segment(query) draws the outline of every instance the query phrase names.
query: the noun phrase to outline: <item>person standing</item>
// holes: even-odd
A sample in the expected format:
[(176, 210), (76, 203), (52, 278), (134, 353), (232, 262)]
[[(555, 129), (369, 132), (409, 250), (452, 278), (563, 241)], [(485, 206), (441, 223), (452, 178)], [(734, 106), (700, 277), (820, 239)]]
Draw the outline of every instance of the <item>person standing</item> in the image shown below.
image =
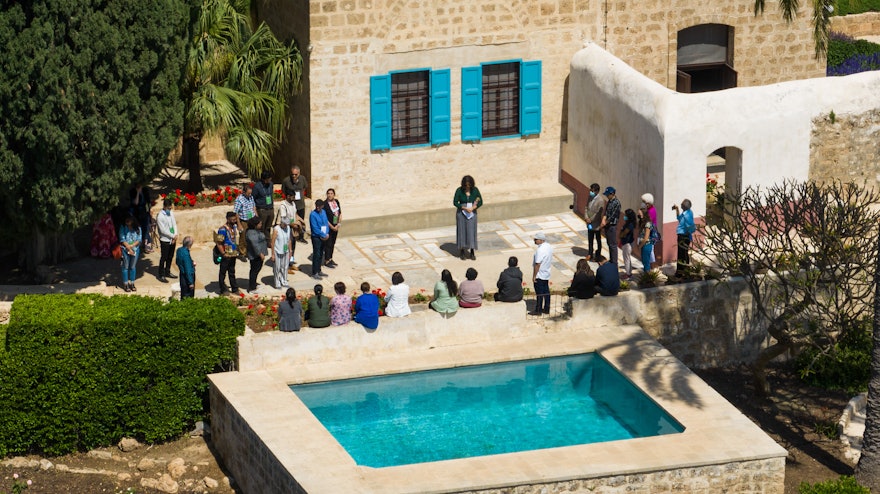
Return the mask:
[(616, 188), (609, 186), (604, 190), (604, 195), (608, 198), (608, 202), (605, 208), (605, 214), (601, 224), (604, 231), (609, 252), (609, 261), (617, 267), (618, 261), (618, 225), (621, 214), (621, 206), (620, 202), (616, 197)]
[(335, 189), (329, 188), (326, 193), (326, 198), (324, 207), (329, 221), (329, 237), (324, 246), (324, 265), (330, 268), (334, 268), (338, 265), (333, 259), (335, 249), (335, 245), (341, 220), (341, 207), (339, 202), (335, 195)]
[(140, 249), (142, 238), (142, 232), (137, 220), (134, 215), (129, 215), (120, 229), (118, 237), (122, 248), (121, 267), (122, 272), (123, 288), (125, 292), (136, 291), (135, 283), (136, 277), (136, 264), (140, 254)]
[(327, 276), (321, 269), (323, 262), (323, 250), (324, 242), (329, 239), (329, 224), (327, 216), (323, 210), (324, 204), (323, 200), (319, 199), (315, 201), (315, 208), (310, 214), (310, 227), (313, 251), (312, 258), (312, 277), (316, 279), (320, 279)]
[(380, 304), (377, 295), (370, 293), (370, 284), (364, 281), (361, 285), (362, 294), (356, 299), (354, 310), (354, 321), (362, 325), (367, 329), (377, 329), (379, 322), (379, 313)]
[(285, 295), (285, 299), (278, 304), (279, 330), (283, 332), (291, 332), (300, 331), (302, 324), (302, 306), (296, 295), (295, 289), (289, 287)]
[(679, 279), (684, 277), (690, 265), (689, 252), (689, 247), (691, 243), (693, 234), (696, 229), (693, 214), (691, 210), (692, 205), (690, 199), (684, 199), (681, 204), (681, 210), (680, 214), (678, 205), (673, 205), (672, 208), (675, 212), (677, 216), (678, 224), (676, 228), (677, 240), (677, 257), (675, 277)]
[(286, 197), (279, 208), (278, 215), (279, 218), (287, 218), (286, 222), (289, 223), (290, 233), (295, 240), (291, 243), (290, 250), (288, 271), (291, 275), (297, 270), (296, 263), (294, 258), (296, 245), (296, 238), (299, 232), (303, 232), (305, 221), (303, 217), (298, 215), (293, 195)]
[(496, 286), (498, 288), (498, 292), (494, 294), (494, 301), (499, 302), (517, 302), (521, 301), (523, 297), (522, 280), (523, 275), (518, 265), (518, 258), (514, 256), (510, 256), (508, 262), (508, 267), (500, 273)]
[(478, 248), (477, 235), (477, 209), (484, 203), (479, 190), (475, 185), (474, 178), (467, 174), (461, 181), (461, 186), (457, 188), (454, 195), (453, 204), (456, 208), (456, 242), (461, 260), (468, 259), (475, 260), (475, 252)]
[(196, 264), (192, 259), (190, 250), (193, 243), (193, 239), (190, 235), (183, 238), (181, 247), (177, 249), (176, 260), (180, 275), (180, 295), (181, 299), (194, 297), (195, 279), (195, 272)]
[(389, 289), (385, 297), (386, 307), (385, 312), (388, 317), (403, 317), (407, 316), (412, 312), (408, 304), (410, 288), (404, 281), (403, 275), (399, 272), (392, 273), (392, 285)]
[[(644, 210), (644, 214), (640, 208), (640, 213), (645, 215), (648, 221), (655, 227), (657, 227), (657, 211), (654, 205), (654, 196), (650, 193), (646, 193), (641, 196), (642, 203), (642, 207)], [(656, 259), (653, 247), (650, 253), (650, 259), (646, 262), (652, 266)]]
[(646, 212), (643, 213), (641, 209), (639, 218), (641, 226), (641, 229), (639, 235), (641, 247), (641, 256), (643, 267), (643, 271), (646, 273), (651, 270), (652, 264), (654, 244), (656, 240), (656, 231)]
[(630, 279), (632, 272), (632, 250), (636, 235), (636, 213), (631, 209), (627, 209), (624, 214), (623, 221), (623, 225), (621, 231), (621, 247), (623, 254), (624, 268), (625, 272), (624, 279)]
[(221, 259), (219, 265), (219, 291), (220, 295), (227, 294), (228, 290), (225, 283), (225, 279), (228, 273), (229, 285), (233, 293), (239, 292), (235, 271), (236, 261), (239, 254), (239, 249), (238, 242), (240, 237), (240, 233), (238, 225), (238, 217), (235, 212), (229, 211), (226, 215), (226, 223), (219, 228), (215, 238), (215, 242), (221, 255)]
[(271, 230), (274, 224), (274, 185), (272, 181), (272, 173), (269, 171), (262, 171), (260, 181), (255, 183), (253, 187), (253, 197), (257, 213), (262, 223), (262, 228), (265, 238), (271, 237)]
[[(601, 253), (601, 223), (605, 213), (606, 200), (605, 196), (599, 193), (600, 187), (598, 183), (593, 183), (590, 187), (590, 199), (585, 214), (585, 220), (587, 224), (588, 236), (588, 254), (591, 258), (597, 256)], [(594, 251), (594, 240), (596, 243), (596, 248)]]
[(532, 279), (536, 295), (536, 306), (534, 310), (528, 314), (532, 315), (550, 314), (550, 297), (549, 284), (553, 254), (553, 248), (546, 240), (546, 235), (542, 232), (535, 233), (534, 243), (538, 246), (533, 258), (533, 277)]
[[(301, 173), (300, 166), (292, 166), (290, 175), (283, 180), (282, 185), (282, 192), (285, 197), (292, 197), (297, 209), (295, 214), (303, 219), (305, 215), (305, 200), (308, 190), (308, 184), (307, 180)], [(304, 232), (300, 232), (298, 241), (305, 243)]]
[(151, 189), (140, 184), (138, 184), (129, 191), (130, 201), (129, 213), (133, 215), (139, 223), (142, 236), (141, 243), (144, 253), (148, 254), (152, 252), (152, 239), (150, 238), (151, 220), (151, 215), (150, 211), (152, 206)]
[(250, 219), (257, 216), (256, 206), (253, 196), (253, 187), (249, 184), (245, 184), (242, 189), (242, 193), (235, 199), (233, 211), (238, 215), (240, 236), (237, 242), (239, 250), (239, 260), (246, 261), (247, 248), (245, 240), (245, 234), (248, 228), (248, 223)]
[(257, 290), (257, 279), (266, 257), (267, 253), (267, 240), (262, 230), (262, 222), (259, 217), (253, 217), (248, 222), (248, 229), (246, 233), (246, 248), (248, 260), (250, 264), (248, 292), (252, 293)]
[(273, 227), (270, 244), (272, 245), (271, 258), (273, 262), (274, 286), (279, 290), (288, 285), (288, 266), (294, 244), (293, 241), (292, 231), (289, 225), (289, 220), (286, 216), (282, 216), (280, 222)]
[(173, 258), (178, 236), (176, 221), (172, 209), (173, 201), (166, 198), (163, 202), (163, 208), (157, 217), (157, 227), (160, 243), (160, 250), (159, 273), (157, 279), (161, 282), (167, 282), (166, 277), (173, 279), (178, 277), (171, 273), (170, 268)]

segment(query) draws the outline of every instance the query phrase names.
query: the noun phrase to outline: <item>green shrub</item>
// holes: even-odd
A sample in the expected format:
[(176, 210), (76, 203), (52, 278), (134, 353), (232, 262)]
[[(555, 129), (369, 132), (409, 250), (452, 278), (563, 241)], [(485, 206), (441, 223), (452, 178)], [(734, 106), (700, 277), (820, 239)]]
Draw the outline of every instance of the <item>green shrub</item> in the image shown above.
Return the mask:
[(128, 296), (107, 297), (98, 295), (25, 295), (15, 298), (7, 331), (6, 353), (0, 355), (0, 456), (33, 451), (57, 454), (113, 443), (126, 435), (150, 442), (162, 440), (178, 435), (194, 422), (204, 417), (208, 383), (205, 375), (229, 365), (235, 359), (236, 337), (244, 332), (244, 318), (227, 299), (191, 299), (164, 304), (156, 299)]
[(852, 393), (860, 392), (866, 390), (870, 374), (871, 353), (873, 348), (871, 322), (870, 318), (866, 318), (859, 321), (842, 335), (839, 341), (825, 354), (821, 354), (817, 348), (811, 347), (805, 349), (797, 356), (795, 364), (803, 380), (811, 384), (829, 389), (839, 389)]
[(874, 43), (861, 39), (855, 39), (839, 33), (831, 33), (828, 45), (827, 56), (827, 67), (836, 67), (842, 64), (847, 60), (858, 55), (871, 55), (880, 51), (880, 44)]
[(843, 15), (856, 14), (866, 12), (875, 12), (880, 11), (880, 0), (837, 0), (833, 14), (834, 15)]
[(803, 482), (799, 485), (798, 490), (799, 494), (870, 494), (870, 489), (860, 486), (853, 476), (841, 476), (837, 479), (829, 480), (813, 484)]

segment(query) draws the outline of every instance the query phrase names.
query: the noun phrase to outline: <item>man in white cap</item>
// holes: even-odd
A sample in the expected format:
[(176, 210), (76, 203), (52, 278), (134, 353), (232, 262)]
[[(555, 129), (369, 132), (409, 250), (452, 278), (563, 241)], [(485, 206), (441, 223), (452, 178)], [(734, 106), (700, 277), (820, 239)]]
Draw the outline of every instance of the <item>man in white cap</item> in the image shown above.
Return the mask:
[(553, 256), (553, 248), (546, 240), (546, 235), (542, 232), (537, 232), (534, 237), (534, 243), (538, 246), (534, 255), (533, 264), (533, 283), (536, 295), (536, 306), (534, 310), (528, 314), (532, 315), (549, 314), (550, 308), (550, 292), (549, 287), (550, 273)]

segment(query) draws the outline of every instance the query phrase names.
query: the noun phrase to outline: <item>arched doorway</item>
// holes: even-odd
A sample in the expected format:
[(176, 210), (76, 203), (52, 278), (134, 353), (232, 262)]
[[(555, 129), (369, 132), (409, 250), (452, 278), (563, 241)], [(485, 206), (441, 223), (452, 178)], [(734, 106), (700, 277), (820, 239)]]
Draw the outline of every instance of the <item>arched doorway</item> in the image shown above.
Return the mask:
[(707, 156), (706, 175), (706, 221), (711, 224), (714, 217), (723, 213), (723, 194), (730, 193), (737, 195), (742, 192), (742, 149), (731, 146), (727, 146), (715, 150)]
[(695, 93), (713, 91), (735, 87), (737, 83), (737, 74), (733, 67), (733, 55), (734, 27), (722, 24), (701, 24), (678, 31), (677, 66), (677, 76), (676, 91), (686, 93)]

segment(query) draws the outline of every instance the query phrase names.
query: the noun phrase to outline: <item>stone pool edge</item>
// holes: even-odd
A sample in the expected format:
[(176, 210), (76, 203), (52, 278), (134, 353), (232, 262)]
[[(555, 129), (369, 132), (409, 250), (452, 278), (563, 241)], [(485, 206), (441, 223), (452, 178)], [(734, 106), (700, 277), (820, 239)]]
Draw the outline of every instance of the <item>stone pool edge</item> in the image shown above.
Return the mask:
[[(721, 486), (728, 492), (783, 492), (785, 451), (637, 326), (618, 326), (524, 338), (489, 344), (466, 345), (374, 358), (365, 361), (351, 360), (258, 371), (236, 372), (211, 375), (212, 427), (216, 448), (244, 492), (372, 493), (491, 492), (518, 485), (523, 492), (540, 491), (593, 490), (633, 483), (686, 491), (712, 490)], [(376, 469), (358, 466), (288, 388), (290, 384), (551, 356), (584, 353), (596, 350), (687, 428), (680, 434)]]

